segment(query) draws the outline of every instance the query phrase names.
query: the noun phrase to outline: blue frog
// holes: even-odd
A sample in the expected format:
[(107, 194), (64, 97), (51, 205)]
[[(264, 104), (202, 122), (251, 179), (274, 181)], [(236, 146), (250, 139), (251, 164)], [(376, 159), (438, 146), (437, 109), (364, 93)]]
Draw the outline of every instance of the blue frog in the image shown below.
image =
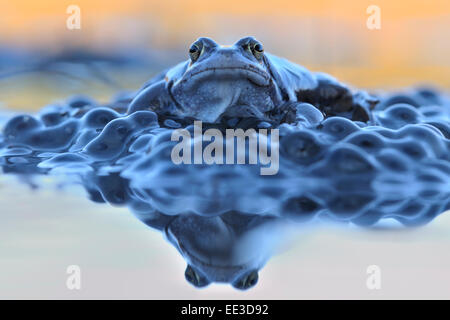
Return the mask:
[(312, 114), (314, 118), (321, 119), (316, 109), (299, 105), (303, 103), (308, 103), (318, 108), (325, 118), (338, 115), (357, 121), (367, 122), (372, 120), (371, 111), (378, 101), (376, 97), (370, 95), (363, 91), (353, 91), (329, 75), (322, 73), (313, 73), (302, 67), (287, 60), (265, 52), (261, 43), (252, 37), (244, 37), (231, 46), (222, 46), (209, 38), (201, 37), (189, 47), (189, 60), (180, 63), (150, 80), (144, 85), (130, 104), (128, 112), (132, 113), (138, 110), (152, 110), (159, 114), (173, 115), (185, 118), (190, 117), (207, 122), (213, 123), (229, 117), (252, 117), (278, 123), (286, 122), (291, 123), (295, 121), (297, 115)]

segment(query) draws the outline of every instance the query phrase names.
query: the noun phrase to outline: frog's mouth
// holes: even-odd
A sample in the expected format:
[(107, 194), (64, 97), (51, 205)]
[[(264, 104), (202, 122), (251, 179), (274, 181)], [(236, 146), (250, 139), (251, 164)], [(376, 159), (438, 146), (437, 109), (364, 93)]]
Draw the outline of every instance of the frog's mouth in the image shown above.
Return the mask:
[(270, 85), (270, 77), (268, 73), (252, 65), (248, 65), (244, 66), (232, 66), (214, 67), (210, 67), (198, 70), (193, 70), (189, 73), (184, 76), (181, 82), (188, 82), (190, 81), (194, 83), (199, 82), (203, 80), (207, 80), (212, 78), (220, 80), (246, 79), (255, 85), (263, 87)]

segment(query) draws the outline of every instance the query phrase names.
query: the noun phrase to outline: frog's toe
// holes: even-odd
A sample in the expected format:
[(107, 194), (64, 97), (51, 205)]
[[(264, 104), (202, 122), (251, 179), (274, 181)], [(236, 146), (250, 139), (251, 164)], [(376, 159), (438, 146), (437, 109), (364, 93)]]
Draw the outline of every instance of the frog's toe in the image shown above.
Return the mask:
[(322, 120), (323, 122), (324, 117), (322, 113), (319, 109), (312, 105), (308, 103), (300, 103), (296, 105), (296, 122), (311, 126), (319, 124)]

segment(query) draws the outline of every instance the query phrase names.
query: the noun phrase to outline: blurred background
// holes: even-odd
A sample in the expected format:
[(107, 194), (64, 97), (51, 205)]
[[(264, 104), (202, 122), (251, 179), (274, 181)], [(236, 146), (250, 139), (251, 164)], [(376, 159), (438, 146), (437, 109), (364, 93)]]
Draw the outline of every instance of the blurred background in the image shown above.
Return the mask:
[[(47, 0), (33, 1), (0, 1), (0, 102), (12, 109), (37, 109), (48, 103), (74, 93), (85, 93), (105, 101), (119, 89), (136, 89), (153, 74), (186, 58), (189, 44), (201, 36), (208, 36), (223, 44), (231, 44), (244, 35), (253, 35), (264, 44), (266, 51), (282, 56), (316, 71), (323, 71), (357, 87), (391, 89), (420, 84), (431, 84), (444, 89), (450, 88), (450, 2), (446, 0), (410, 0), (406, 1), (372, 0), (329, 0), (307, 1), (280, 0), (276, 1), (254, 0), (241, 1), (175, 0), (156, 1), (150, 0), (107, 1), (103, 0), (77, 0), (73, 1)], [(381, 29), (370, 30), (366, 25), (369, 15), (366, 10), (372, 4), (381, 9)], [(70, 30), (65, 24), (71, 14), (66, 12), (70, 5), (79, 6), (81, 15), (81, 28)]]

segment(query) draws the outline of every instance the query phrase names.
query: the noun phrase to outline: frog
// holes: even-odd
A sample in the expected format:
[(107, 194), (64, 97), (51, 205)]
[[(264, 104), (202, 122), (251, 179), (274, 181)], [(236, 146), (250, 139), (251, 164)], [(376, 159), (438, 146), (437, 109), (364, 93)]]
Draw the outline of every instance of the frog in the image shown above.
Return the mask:
[(265, 51), (262, 44), (251, 35), (241, 39), (232, 45), (220, 45), (209, 37), (199, 37), (188, 49), (189, 59), (169, 68), (145, 83), (130, 102), (127, 112), (131, 113), (141, 110), (151, 110), (162, 116), (174, 116), (180, 118), (191, 118), (209, 123), (215, 123), (232, 118), (254, 118), (278, 124), (285, 123), (293, 123), (300, 118), (313, 119), (309, 124), (316, 124), (328, 117), (339, 116), (367, 123), (373, 122), (372, 111), (378, 102), (376, 97), (362, 90), (353, 90), (330, 75), (320, 72), (312, 72), (299, 65)]

